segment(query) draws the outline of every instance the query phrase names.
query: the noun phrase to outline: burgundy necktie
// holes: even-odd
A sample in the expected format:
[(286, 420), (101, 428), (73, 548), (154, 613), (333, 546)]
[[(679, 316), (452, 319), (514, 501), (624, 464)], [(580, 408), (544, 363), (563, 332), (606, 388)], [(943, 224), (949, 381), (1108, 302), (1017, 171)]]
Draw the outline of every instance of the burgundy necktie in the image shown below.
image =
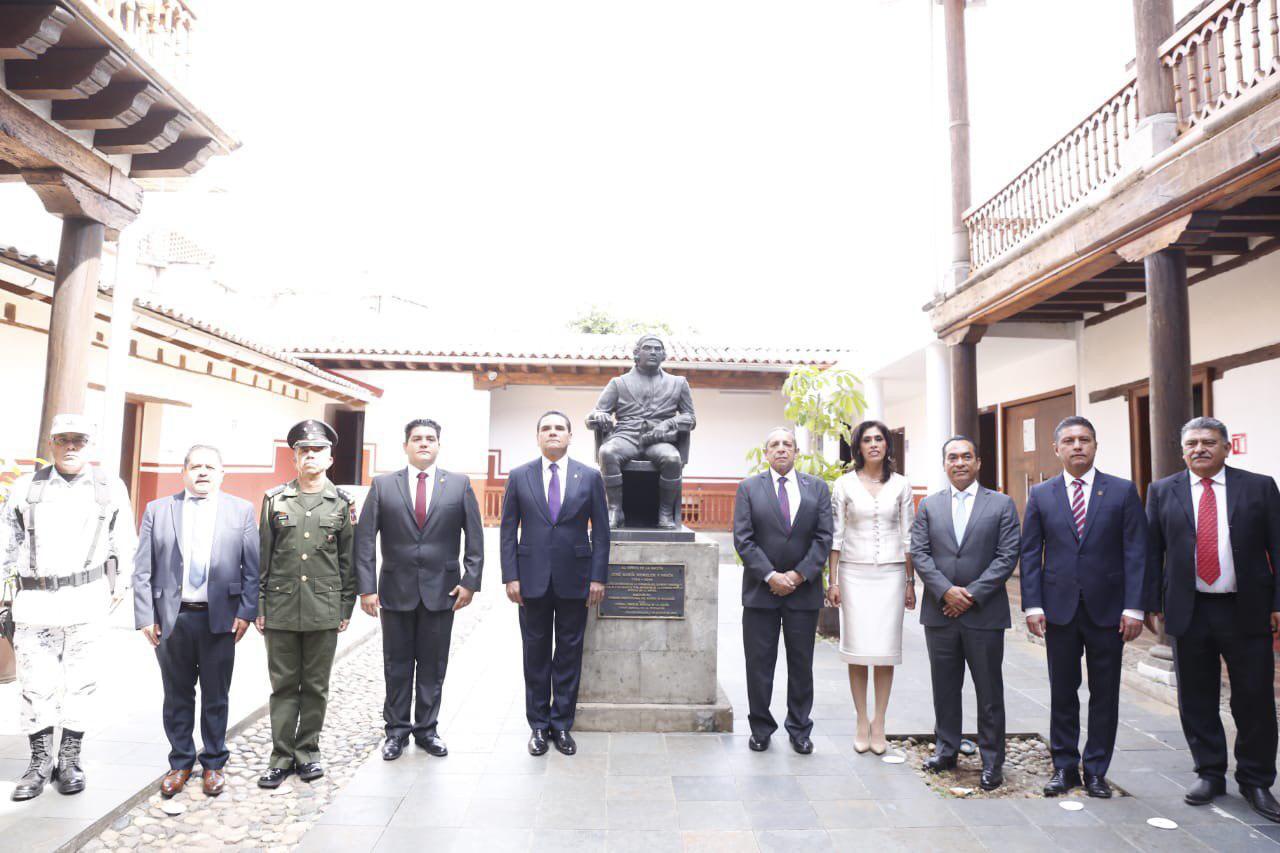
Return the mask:
[(548, 487), (547, 497), (550, 519), (554, 524), (557, 520), (561, 505), (561, 487), (558, 472), (558, 464), (553, 462), (549, 465), (550, 471), (550, 479)]
[(1078, 537), (1082, 536), (1086, 517), (1086, 511), (1083, 493), (1084, 481), (1078, 478), (1073, 481), (1074, 491), (1071, 505), (1076, 529)]
[(414, 512), (416, 523), (420, 529), (424, 527), (427, 513), (426, 484), (426, 480), (428, 476), (427, 472), (419, 472), (417, 476), (418, 479)]
[(1216, 497), (1213, 492), (1213, 482), (1209, 479), (1201, 479), (1202, 494), (1199, 502), (1196, 535), (1196, 560), (1197, 574), (1206, 584), (1211, 585), (1219, 579), (1221, 572), (1218, 551), (1218, 517)]
[(789, 496), (785, 486), (787, 478), (783, 476), (778, 478), (778, 498), (784, 525), (784, 529), (787, 533), (791, 533), (792, 522), (789, 501)]

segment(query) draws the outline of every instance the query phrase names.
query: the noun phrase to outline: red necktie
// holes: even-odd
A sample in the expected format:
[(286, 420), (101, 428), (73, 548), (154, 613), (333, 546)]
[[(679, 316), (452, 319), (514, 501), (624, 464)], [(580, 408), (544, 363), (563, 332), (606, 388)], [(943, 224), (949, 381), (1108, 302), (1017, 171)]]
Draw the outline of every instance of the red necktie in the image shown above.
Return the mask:
[(426, 484), (427, 472), (419, 472), (417, 476), (418, 480), (417, 485), (414, 513), (416, 522), (420, 529), (425, 526), (427, 512), (426, 489)]
[(1071, 504), (1076, 530), (1078, 537), (1082, 536), (1086, 517), (1086, 511), (1083, 493), (1084, 480), (1078, 478), (1073, 481), (1074, 493)]
[(1209, 479), (1201, 479), (1202, 493), (1199, 503), (1196, 536), (1196, 564), (1198, 577), (1211, 586), (1221, 575), (1218, 550), (1218, 515), (1216, 498), (1213, 491), (1213, 482)]

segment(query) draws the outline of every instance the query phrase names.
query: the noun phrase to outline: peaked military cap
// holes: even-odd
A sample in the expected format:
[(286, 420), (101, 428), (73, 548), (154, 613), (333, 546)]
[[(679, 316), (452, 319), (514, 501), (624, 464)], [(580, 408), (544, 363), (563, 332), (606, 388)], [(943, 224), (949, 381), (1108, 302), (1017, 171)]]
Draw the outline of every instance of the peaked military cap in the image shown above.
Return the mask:
[(292, 448), (298, 447), (335, 446), (339, 440), (335, 430), (325, 422), (314, 419), (307, 419), (295, 424), (287, 434), (287, 443)]

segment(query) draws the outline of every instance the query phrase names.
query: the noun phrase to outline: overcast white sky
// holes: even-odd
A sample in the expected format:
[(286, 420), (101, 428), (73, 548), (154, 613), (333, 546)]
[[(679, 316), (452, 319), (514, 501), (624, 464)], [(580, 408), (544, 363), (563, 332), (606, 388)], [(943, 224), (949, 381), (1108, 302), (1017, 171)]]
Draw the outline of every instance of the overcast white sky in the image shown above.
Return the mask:
[[(578, 0), (424, 0), (377, 3), (221, 0), (202, 4), (196, 101), (245, 142), (241, 150), (210, 165), (187, 193), (148, 197), (144, 229), (169, 220), (224, 258), (236, 282), (245, 287), (353, 285), (404, 292), (438, 309), (439, 328), (490, 340), (502, 330), (556, 328), (593, 301), (621, 315), (661, 318), (712, 337), (747, 342), (834, 344), (895, 352), (918, 341), (928, 328), (920, 308), (932, 291), (946, 241), (945, 103), (942, 86), (941, 9), (927, 0)], [(974, 200), (984, 199), (1119, 86), (1132, 53), (1131, 4), (1126, 0), (990, 0), (968, 13)], [(56, 252), (57, 221), (36, 212), (0, 239), (48, 254)], [(30, 191), (6, 184), (4, 199)]]

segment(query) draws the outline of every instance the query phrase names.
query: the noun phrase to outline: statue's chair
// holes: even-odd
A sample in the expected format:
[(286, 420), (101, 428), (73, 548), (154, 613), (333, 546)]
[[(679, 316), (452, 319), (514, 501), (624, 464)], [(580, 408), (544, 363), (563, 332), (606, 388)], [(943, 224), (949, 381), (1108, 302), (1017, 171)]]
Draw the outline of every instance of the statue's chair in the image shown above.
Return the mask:
[[(646, 459), (636, 459), (622, 465), (623, 487), (623, 511), (626, 528), (656, 528), (659, 508), (659, 471), (656, 465)], [(690, 439), (690, 431), (679, 431), (673, 444), (680, 454), (682, 469), (688, 464)], [(612, 424), (602, 424), (591, 427), (595, 435), (595, 455), (598, 460), (600, 447), (613, 431)], [(682, 526), (682, 508), (683, 474), (680, 488), (676, 489), (672, 516), (676, 521), (678, 527)]]

